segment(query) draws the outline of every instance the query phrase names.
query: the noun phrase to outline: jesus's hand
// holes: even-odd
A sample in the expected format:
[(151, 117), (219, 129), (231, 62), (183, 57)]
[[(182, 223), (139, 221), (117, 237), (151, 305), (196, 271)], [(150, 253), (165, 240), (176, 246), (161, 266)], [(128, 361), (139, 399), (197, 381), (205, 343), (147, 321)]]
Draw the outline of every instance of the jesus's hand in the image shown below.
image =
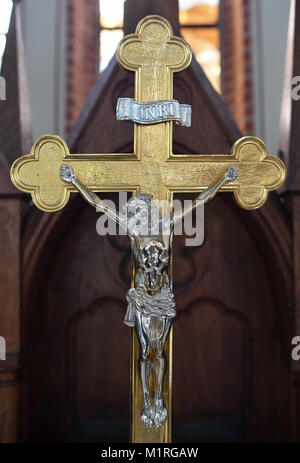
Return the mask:
[(232, 166), (231, 166), (226, 170), (225, 175), (225, 180), (228, 181), (232, 181), (238, 177), (236, 176), (238, 176), (236, 167)]
[(73, 170), (72, 167), (69, 166), (65, 164), (63, 164), (60, 169), (60, 175), (61, 179), (67, 183), (74, 183), (74, 182), (76, 178)]

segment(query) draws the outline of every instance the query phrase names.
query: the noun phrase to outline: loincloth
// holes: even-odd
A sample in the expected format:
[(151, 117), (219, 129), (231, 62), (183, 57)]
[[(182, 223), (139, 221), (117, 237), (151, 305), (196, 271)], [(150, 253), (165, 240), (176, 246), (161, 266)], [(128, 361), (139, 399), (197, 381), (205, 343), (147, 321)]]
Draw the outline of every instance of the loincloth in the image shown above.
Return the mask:
[(173, 293), (169, 287), (164, 287), (158, 294), (151, 296), (147, 295), (142, 288), (131, 288), (127, 293), (126, 297), (128, 305), (124, 321), (125, 324), (131, 327), (135, 327), (135, 311), (137, 310), (145, 316), (151, 316), (173, 318), (176, 316), (176, 305)]

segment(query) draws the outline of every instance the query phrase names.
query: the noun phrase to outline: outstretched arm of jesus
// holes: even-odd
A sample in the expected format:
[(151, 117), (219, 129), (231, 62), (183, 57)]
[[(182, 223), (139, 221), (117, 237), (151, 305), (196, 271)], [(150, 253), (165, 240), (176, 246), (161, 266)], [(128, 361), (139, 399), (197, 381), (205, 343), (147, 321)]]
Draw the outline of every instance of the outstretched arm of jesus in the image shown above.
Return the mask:
[(197, 206), (206, 204), (209, 201), (214, 198), (217, 193), (224, 184), (233, 180), (237, 178), (237, 172), (236, 167), (232, 166), (228, 168), (220, 179), (205, 190), (193, 201), (191, 205), (183, 210), (178, 212), (179, 213), (174, 213), (173, 220), (173, 225), (181, 221), (187, 215), (197, 207)]
[(106, 213), (109, 217), (121, 226), (126, 228), (126, 222), (125, 217), (118, 213), (107, 205), (93, 192), (78, 180), (73, 169), (69, 165), (63, 164), (60, 170), (60, 176), (62, 180), (73, 185), (87, 202), (94, 207), (100, 212)]

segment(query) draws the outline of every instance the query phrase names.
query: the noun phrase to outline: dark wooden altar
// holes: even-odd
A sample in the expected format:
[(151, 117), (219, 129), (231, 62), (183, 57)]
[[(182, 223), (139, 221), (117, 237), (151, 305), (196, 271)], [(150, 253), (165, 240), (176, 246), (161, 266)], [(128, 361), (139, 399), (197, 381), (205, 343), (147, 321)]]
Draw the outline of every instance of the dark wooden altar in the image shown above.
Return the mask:
[[(76, 194), (63, 211), (53, 214), (41, 213), (8, 187), (8, 191), (0, 191), (2, 207), (13, 220), (13, 232), (7, 228), (7, 220), (0, 221), (1, 246), (8, 253), (1, 265), (1, 274), (11, 274), (15, 278), (1, 279), (1, 325), (16, 327), (20, 323), (20, 342), (17, 328), (9, 330), (12, 341), (8, 359), (0, 364), (0, 441), (19, 440), (25, 442), (76, 442), (127, 441), (129, 433), (129, 365), (130, 331), (122, 322), (126, 307), (125, 296), (130, 280), (130, 250), (126, 237), (99, 236), (96, 232), (97, 214)], [(174, 326), (173, 404), (173, 440), (179, 442), (233, 441), (291, 441), (299, 439), (299, 422), (297, 427), (297, 368), (291, 365), (291, 338), (296, 335), (295, 307), (293, 297), (293, 251), (298, 235), (292, 236), (292, 215), (285, 196), (273, 194), (260, 211), (246, 212), (237, 207), (231, 194), (222, 194), (205, 208), (205, 243), (200, 247), (184, 247), (184, 237), (175, 237), (174, 268), (175, 291), (179, 313)], [(175, 76), (174, 98), (193, 105), (193, 128), (174, 128), (174, 153), (229, 153), (233, 143), (241, 135), (219, 96), (213, 89), (194, 59), (189, 69)], [(115, 121), (116, 98), (133, 96), (132, 74), (121, 69), (114, 58), (99, 79), (69, 139), (70, 152), (128, 152), (132, 151), (133, 129), (131, 123)], [(149, 13), (158, 13), (170, 20), (177, 35), (179, 28), (174, 1), (163, 2), (150, 2), (125, 14), (125, 33), (133, 31), (139, 19)], [(0, 130), (1, 146), (9, 162), (13, 159), (13, 150), (7, 148), (8, 134)], [(19, 126), (19, 137), (26, 143), (28, 131)], [(7, 305), (9, 294), (17, 294), (17, 300)], [(10, 73), (23, 72), (19, 62)], [(10, 41), (17, 39), (12, 23)]]

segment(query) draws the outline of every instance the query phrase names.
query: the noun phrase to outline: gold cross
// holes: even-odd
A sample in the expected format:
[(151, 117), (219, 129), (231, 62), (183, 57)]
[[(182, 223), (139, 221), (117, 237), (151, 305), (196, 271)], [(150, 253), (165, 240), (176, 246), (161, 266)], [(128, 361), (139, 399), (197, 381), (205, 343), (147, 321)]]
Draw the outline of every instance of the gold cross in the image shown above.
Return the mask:
[[(70, 193), (76, 191), (73, 186), (62, 181), (59, 174), (61, 164), (68, 164), (73, 168), (78, 178), (90, 189), (96, 192), (121, 191), (148, 193), (158, 200), (167, 199), (171, 201), (174, 192), (200, 192), (217, 180), (229, 165), (236, 166), (238, 174), (237, 179), (223, 186), (221, 191), (232, 191), (239, 205), (246, 209), (255, 209), (263, 205), (266, 200), (268, 191), (277, 189), (285, 180), (285, 166), (279, 159), (268, 155), (264, 143), (256, 137), (245, 137), (236, 142), (231, 155), (172, 155), (172, 121), (151, 125), (134, 125), (134, 154), (69, 154), (68, 147), (62, 139), (56, 136), (49, 135), (39, 138), (32, 149), (31, 154), (17, 159), (11, 168), (11, 178), (16, 187), (31, 194), (34, 203), (42, 210), (49, 212), (57, 211), (67, 204)], [(140, 21), (136, 29), (136, 33), (125, 36), (121, 41), (117, 50), (118, 61), (125, 68), (135, 72), (135, 99), (139, 102), (147, 102), (173, 99), (173, 72), (183, 71), (189, 65), (192, 54), (189, 46), (183, 39), (172, 36), (172, 29), (167, 20), (158, 16), (149, 16)], [(139, 421), (138, 413), (143, 403), (136, 365), (138, 351), (137, 340), (134, 336), (132, 385), (133, 389), (132, 414), (132, 426), (133, 442), (168, 442), (170, 435), (170, 418), (162, 429), (144, 428)], [(164, 387), (164, 400), (170, 404), (171, 388), (172, 335), (166, 348), (169, 359), (169, 369)]]
[[(76, 191), (74, 187), (61, 181), (59, 174), (61, 164), (66, 163), (73, 167), (78, 178), (90, 189), (97, 192), (110, 191), (125, 191), (149, 193), (156, 199), (172, 199), (172, 192), (200, 192), (215, 181), (228, 166), (233, 165), (237, 168), (238, 176), (236, 180), (222, 187), (222, 191), (233, 191), (238, 204), (245, 209), (254, 209), (262, 206), (266, 199), (268, 191), (277, 189), (285, 180), (285, 168), (280, 159), (267, 155), (265, 144), (256, 137), (244, 137), (235, 144), (232, 155), (172, 155), (172, 121), (146, 126), (134, 124), (134, 154), (70, 154), (67, 146), (61, 138), (51, 135), (44, 136), (37, 140), (32, 149), (31, 154), (17, 159), (13, 165), (11, 173), (13, 184), (23, 191), (31, 193), (33, 201), (39, 209), (49, 212), (57, 211), (67, 204), (70, 193)], [(140, 102), (173, 99), (173, 72), (181, 71), (189, 65), (191, 58), (190, 48), (184, 40), (173, 36), (170, 24), (164, 19), (158, 16), (150, 16), (143, 19), (137, 26), (136, 33), (124, 37), (117, 50), (117, 57), (122, 66), (135, 72), (135, 99)]]

